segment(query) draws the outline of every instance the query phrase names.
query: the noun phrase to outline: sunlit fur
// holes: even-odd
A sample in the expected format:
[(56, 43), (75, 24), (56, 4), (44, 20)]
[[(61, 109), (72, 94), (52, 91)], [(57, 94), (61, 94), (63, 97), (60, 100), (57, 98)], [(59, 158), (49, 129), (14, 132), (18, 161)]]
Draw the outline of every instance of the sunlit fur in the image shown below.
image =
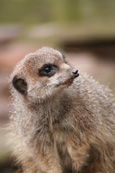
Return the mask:
[[(16, 67), (11, 76), (11, 84), (14, 77), (15, 76), (22, 78), (27, 82), (28, 87), (27, 94), (23, 95), (19, 92), (11, 85), (12, 102), (11, 105), (11, 118), (10, 127), (11, 131), (10, 136), (12, 143), (12, 149), (14, 156), (16, 156), (17, 163), (21, 164), (21, 171), (25, 173), (70, 173), (74, 172), (85, 173), (115, 173), (115, 101), (111, 92), (88, 75), (82, 74), (71, 83), (70, 84), (62, 85), (65, 81), (71, 78), (73, 70), (64, 60), (62, 55), (59, 51), (46, 47), (40, 49), (37, 51), (26, 56)], [(39, 76), (37, 71), (45, 64), (50, 64), (56, 64), (59, 68), (58, 72), (53, 77)]]

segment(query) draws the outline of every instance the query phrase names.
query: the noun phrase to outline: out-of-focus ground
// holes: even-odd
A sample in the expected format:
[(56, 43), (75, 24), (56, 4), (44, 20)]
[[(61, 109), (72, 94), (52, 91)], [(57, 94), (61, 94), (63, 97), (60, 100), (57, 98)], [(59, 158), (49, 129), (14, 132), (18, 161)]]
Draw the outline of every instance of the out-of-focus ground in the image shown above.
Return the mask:
[(44, 46), (48, 46), (56, 48), (64, 53), (68, 61), (74, 68), (79, 70), (79, 73), (85, 72), (90, 74), (97, 80), (101, 83), (110, 87), (113, 93), (115, 93), (115, 0), (106, 1), (95, 1), (89, 0), (83, 1), (79, 0), (75, 1), (69, 0), (48, 0), (50, 1), (44, 0), (45, 1), (37, 0), (20, 1), (8, 0), (0, 0), (0, 173), (12, 173), (16, 170), (13, 159), (10, 157), (9, 150), (6, 146), (7, 146), (7, 142), (4, 136), (4, 130), (1, 129), (8, 124), (9, 120), (9, 109), (10, 98), (9, 77), (16, 64), (27, 54), (36, 50)]

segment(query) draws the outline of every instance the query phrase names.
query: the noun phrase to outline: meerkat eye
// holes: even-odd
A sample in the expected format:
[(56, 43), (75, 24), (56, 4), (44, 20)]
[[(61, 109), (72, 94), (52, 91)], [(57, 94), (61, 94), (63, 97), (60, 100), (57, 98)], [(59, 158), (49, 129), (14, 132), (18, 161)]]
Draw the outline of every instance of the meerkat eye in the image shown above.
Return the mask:
[(39, 71), (39, 75), (42, 76), (46, 76), (51, 77), (52, 76), (57, 72), (58, 68), (56, 65), (48, 64), (44, 65)]
[(46, 73), (50, 73), (52, 69), (52, 66), (48, 65), (50, 66), (46, 66), (44, 69), (45, 74)]

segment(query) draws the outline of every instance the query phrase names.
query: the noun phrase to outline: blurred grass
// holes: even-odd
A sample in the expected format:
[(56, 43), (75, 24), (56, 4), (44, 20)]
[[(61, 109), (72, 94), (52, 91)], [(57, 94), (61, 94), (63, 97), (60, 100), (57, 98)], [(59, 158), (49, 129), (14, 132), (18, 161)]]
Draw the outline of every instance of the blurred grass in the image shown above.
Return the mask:
[[(75, 39), (80, 40), (85, 40), (94, 38), (115, 38), (115, 0), (84, 0), (86, 1), (80, 0), (25, 0), (0, 0), (0, 24), (18, 24), (21, 28), (21, 32), (18, 39), (23, 40), (31, 41), (32, 36), (34, 35), (34, 42), (39, 41), (42, 43), (51, 43), (55, 44), (55, 42), (59, 42), (61, 40), (67, 41), (70, 40), (70, 41)], [(39, 26), (42, 26), (44, 34), (41, 34), (42, 37), (40, 37), (40, 34), (36, 34), (37, 33), (41, 33)], [(33, 26), (37, 27), (35, 35), (34, 32)], [(47, 26), (43, 24), (48, 24)]]
[(0, 0), (0, 22), (3, 23), (15, 23), (32, 24), (36, 24), (41, 23), (54, 21), (67, 22), (90, 21), (88, 20), (107, 20), (109, 19), (114, 20), (115, 14), (115, 1), (113, 0), (92, 0), (84, 0), (86, 1), (80, 0), (52, 0), (4, 0)]

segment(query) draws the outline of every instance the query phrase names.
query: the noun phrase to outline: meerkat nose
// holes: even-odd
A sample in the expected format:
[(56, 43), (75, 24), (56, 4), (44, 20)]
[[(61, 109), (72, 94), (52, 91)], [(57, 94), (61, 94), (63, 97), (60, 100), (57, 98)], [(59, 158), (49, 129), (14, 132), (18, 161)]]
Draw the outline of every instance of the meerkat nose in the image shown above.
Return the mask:
[(79, 76), (78, 70), (74, 71), (76, 72), (72, 72), (75, 78)]

